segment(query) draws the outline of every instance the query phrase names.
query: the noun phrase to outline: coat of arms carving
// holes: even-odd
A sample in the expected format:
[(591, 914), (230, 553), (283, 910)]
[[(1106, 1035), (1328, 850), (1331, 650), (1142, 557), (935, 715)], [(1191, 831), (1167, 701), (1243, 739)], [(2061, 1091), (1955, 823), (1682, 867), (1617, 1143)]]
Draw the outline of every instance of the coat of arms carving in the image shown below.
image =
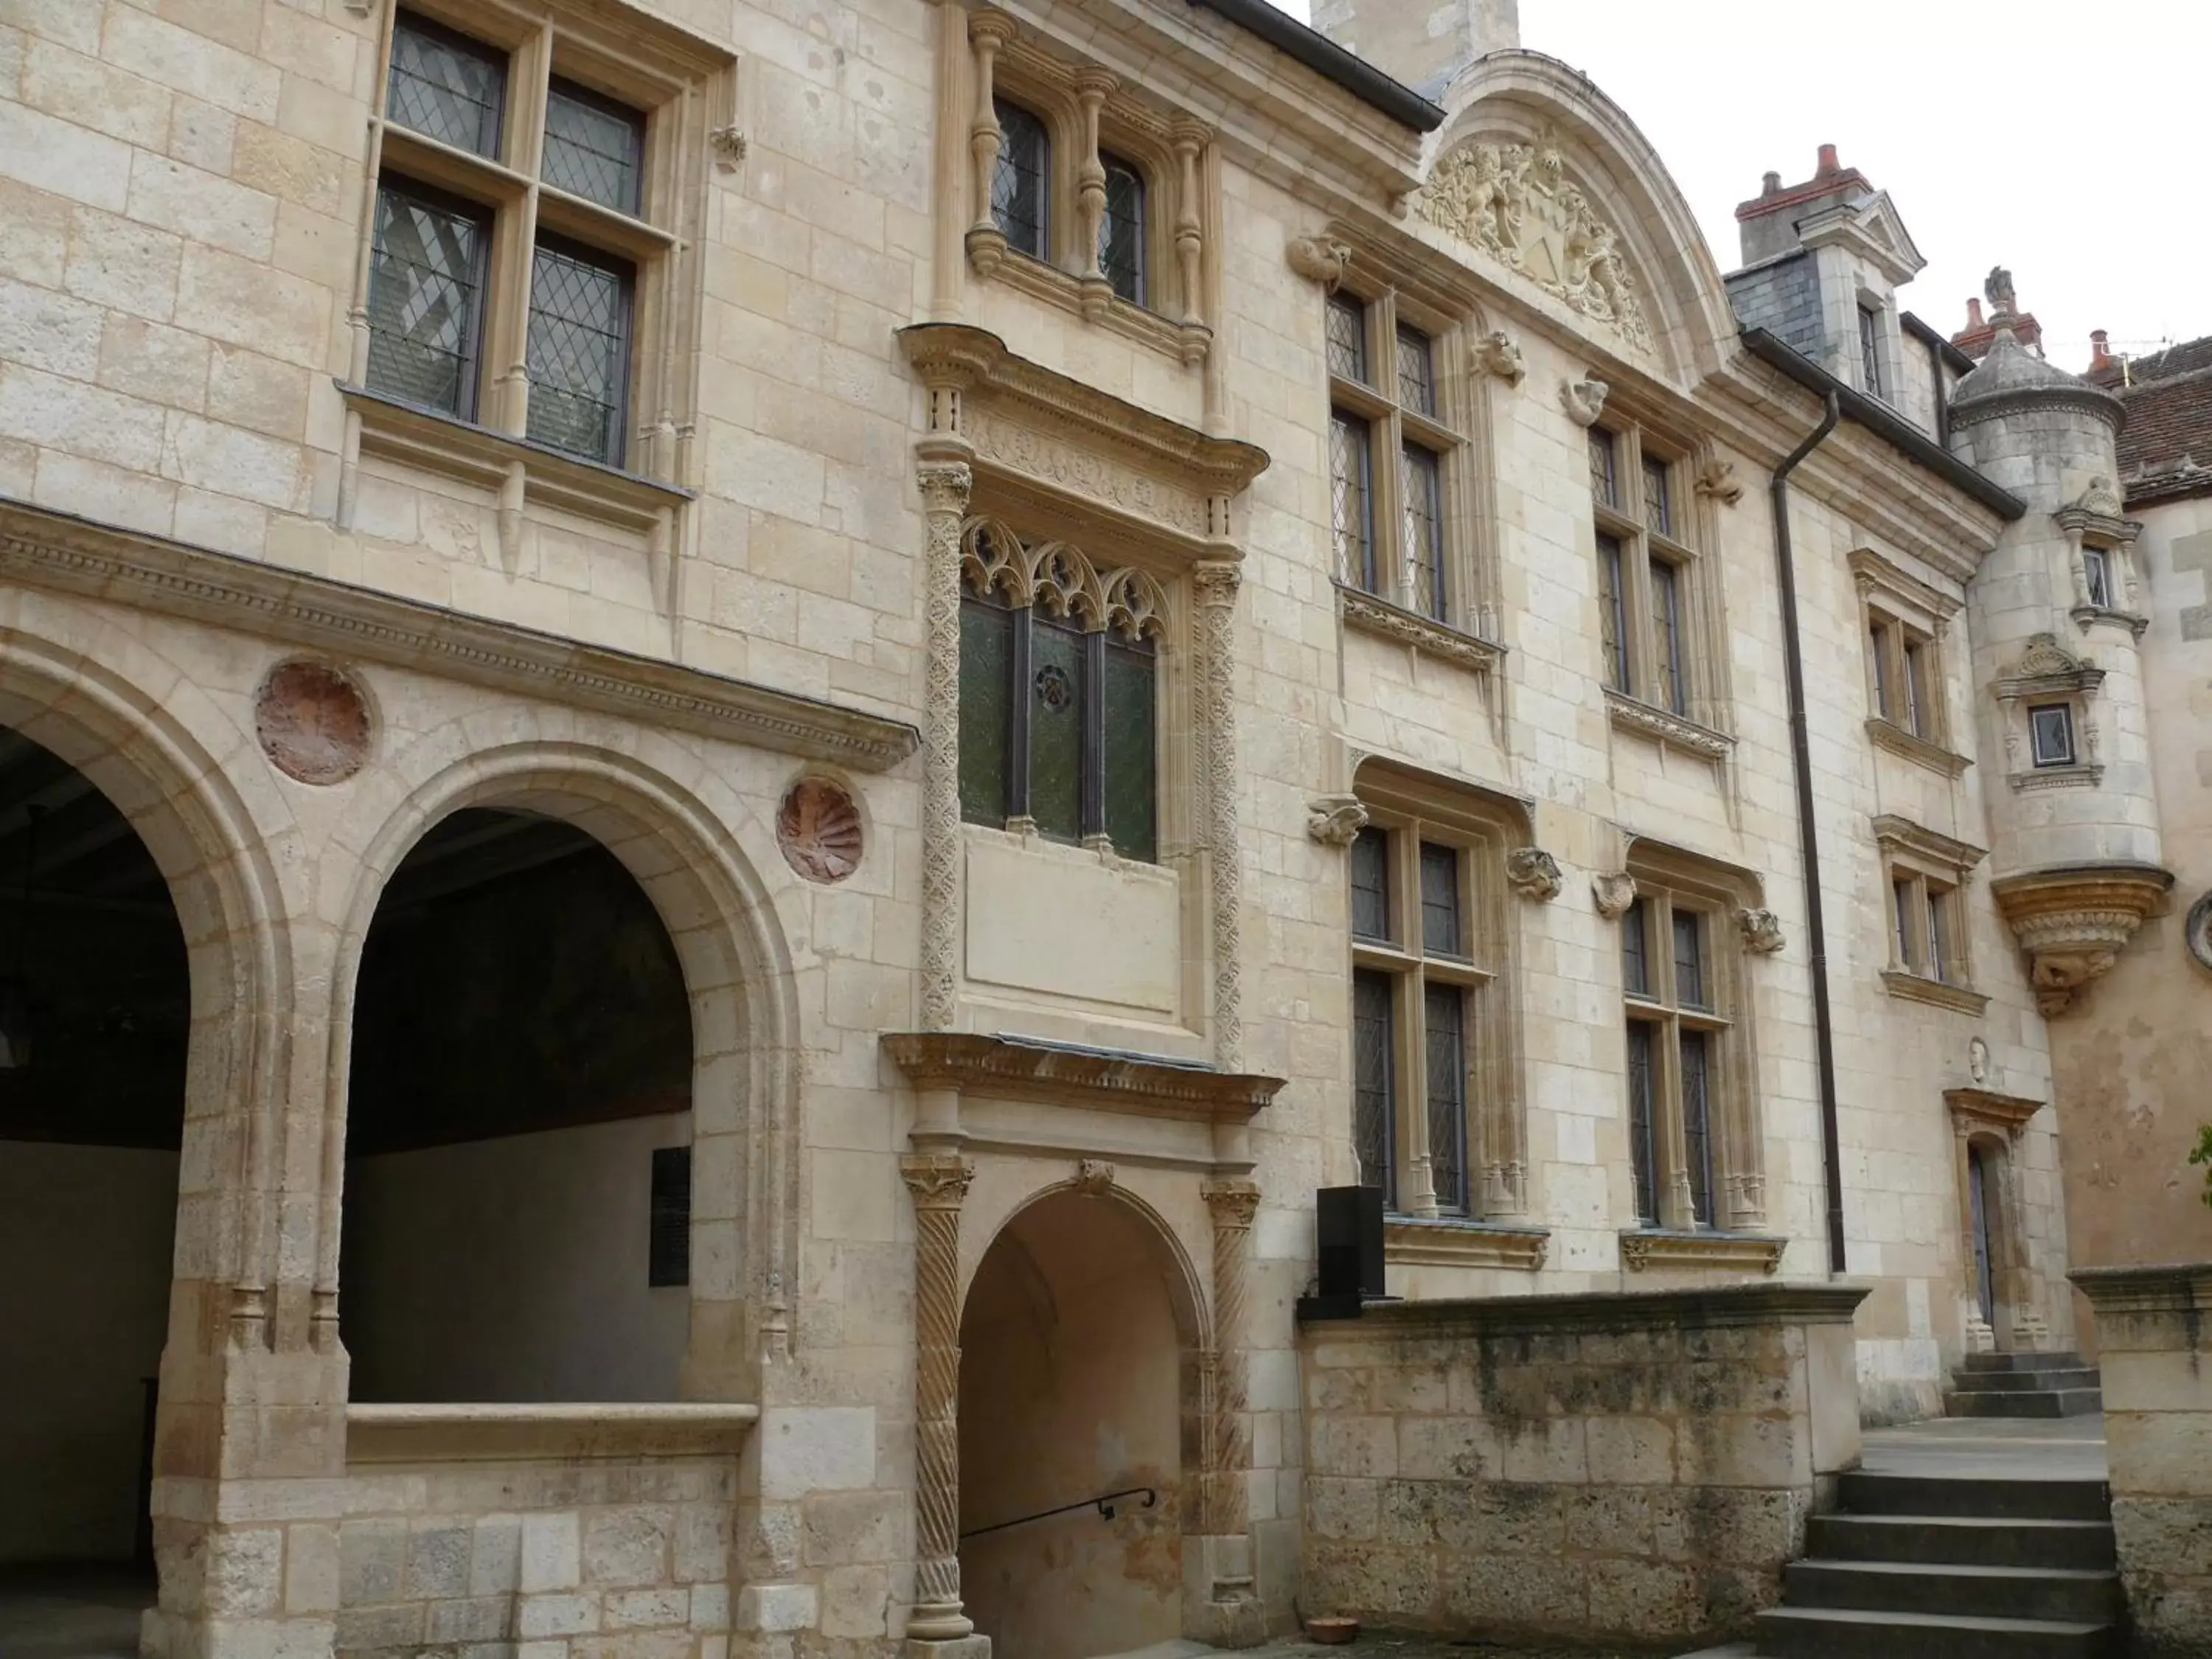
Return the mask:
[(1529, 145), (1466, 141), (1443, 157), (1413, 203), (1418, 215), (1488, 252), (1527, 276), (1585, 316), (1613, 325), (1633, 347), (1652, 350), (1653, 338), (1618, 234), (1598, 213), (1580, 189), (1565, 179), (1564, 156), (1548, 134)]

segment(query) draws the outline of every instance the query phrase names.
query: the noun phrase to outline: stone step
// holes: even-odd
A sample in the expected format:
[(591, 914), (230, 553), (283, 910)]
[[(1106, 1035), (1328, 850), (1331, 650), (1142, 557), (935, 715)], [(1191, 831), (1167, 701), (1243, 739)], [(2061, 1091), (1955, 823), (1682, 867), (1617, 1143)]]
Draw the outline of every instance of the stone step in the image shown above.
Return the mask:
[(1991, 1390), (1946, 1391), (1944, 1397), (1947, 1416), (2056, 1419), (2097, 1413), (2102, 1409), (2100, 1388), (2014, 1392)]
[(1771, 1659), (2107, 1659), (2117, 1651), (2116, 1626), (2101, 1623), (1784, 1607), (1765, 1610), (1757, 1615), (1757, 1652)]
[(2003, 1519), (1936, 1516), (1830, 1514), (1808, 1518), (1808, 1554), (1821, 1559), (1998, 1566), (2064, 1570), (2110, 1570), (2116, 1565), (2114, 1535), (2110, 1522), (2100, 1520)]
[(1852, 1471), (1840, 1476), (1838, 1498), (1842, 1510), (1855, 1516), (1909, 1517), (1947, 1516), (1991, 1520), (2034, 1519), (2109, 1522), (2109, 1493), (2106, 1481), (2092, 1479), (2013, 1479), (1893, 1474)]
[(2042, 1351), (1969, 1353), (1962, 1356), (1959, 1368), (1962, 1370), (2001, 1372), (2026, 1369), (2078, 1369), (2086, 1363), (2077, 1351)]
[(1954, 1373), (1953, 1387), (1960, 1392), (2008, 1392), (2100, 1388), (2100, 1372), (2097, 1368), (2085, 1366), (2075, 1368), (1963, 1371)]
[(2102, 1624), (2118, 1620), (2122, 1605), (2117, 1573), (2088, 1570), (1896, 1562), (1808, 1559), (1790, 1563), (1785, 1570), (1785, 1599), (1791, 1607), (1867, 1609)]

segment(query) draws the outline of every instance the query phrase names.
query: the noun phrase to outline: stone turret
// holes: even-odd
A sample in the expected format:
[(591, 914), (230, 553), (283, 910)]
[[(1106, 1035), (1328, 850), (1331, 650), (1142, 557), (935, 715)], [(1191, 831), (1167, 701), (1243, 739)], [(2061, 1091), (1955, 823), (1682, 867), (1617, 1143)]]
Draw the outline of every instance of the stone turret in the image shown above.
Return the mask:
[(1314, 0), (1313, 27), (1363, 59), (1425, 96), (1437, 100), (1458, 73), (1484, 53), (1519, 46), (1518, 0)]
[(1986, 558), (1970, 588), (1978, 716), (1987, 737), (1983, 784), (1991, 823), (1993, 893), (2026, 953), (2045, 1012), (2063, 1013), (2086, 981), (2101, 974), (2172, 884), (2163, 858), (2138, 641), (2145, 627), (2132, 546), (2140, 526), (2125, 518), (2116, 488), (2116, 440), (2125, 415), (2118, 398), (2033, 355), (2019, 339), (2010, 276), (1999, 268), (1988, 281), (1990, 341), (1982, 362), (1954, 387), (1949, 410), (1954, 449), (2028, 506)]

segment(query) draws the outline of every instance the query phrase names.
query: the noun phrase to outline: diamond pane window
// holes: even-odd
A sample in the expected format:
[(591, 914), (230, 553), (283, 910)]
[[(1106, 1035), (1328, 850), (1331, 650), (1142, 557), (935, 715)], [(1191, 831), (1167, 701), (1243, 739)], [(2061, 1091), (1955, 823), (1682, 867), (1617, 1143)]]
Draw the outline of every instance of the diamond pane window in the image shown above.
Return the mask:
[(1670, 470), (1665, 463), (1647, 457), (1643, 463), (1644, 487), (1644, 511), (1647, 528), (1659, 535), (1671, 538), (1674, 533), (1669, 487)]
[(1695, 910), (1674, 909), (1672, 915), (1675, 1000), (1683, 1006), (1702, 1008), (1708, 1006), (1705, 969), (1703, 917)]
[(994, 100), (994, 110), (1000, 126), (1001, 142), (993, 181), (992, 217), (1012, 249), (1041, 260), (1049, 257), (1047, 234), (1050, 157), (1049, 137), (1042, 121), (1029, 111), (1004, 100)]
[(1627, 1059), (1629, 1134), (1634, 1207), (1637, 1219), (1644, 1224), (1656, 1224), (1658, 1218), (1655, 1127), (1652, 1024), (1641, 1020), (1630, 1022), (1627, 1027)]
[(1601, 532), (1596, 538), (1599, 557), (1601, 627), (1607, 685), (1625, 691), (1630, 687), (1630, 665), (1625, 573), (1621, 544), (1617, 538)]
[(1101, 155), (1105, 172), (1106, 207), (1100, 223), (1098, 252), (1101, 268), (1116, 295), (1138, 306), (1146, 303), (1146, 277), (1145, 240), (1146, 188), (1143, 178), (1134, 167), (1114, 156)]
[(1393, 1045), (1394, 981), (1389, 975), (1364, 970), (1354, 973), (1353, 988), (1354, 1090), (1353, 1135), (1361, 1184), (1382, 1188), (1387, 1206), (1395, 1200), (1395, 1088)]
[(550, 82), (547, 104), (542, 176), (545, 184), (633, 216), (639, 212), (646, 125), (641, 115), (579, 85), (556, 78)]
[(1155, 745), (1156, 666), (1154, 652), (1148, 642), (1132, 643), (1115, 639), (1107, 641), (1104, 672), (1104, 817), (1106, 830), (1117, 854), (1125, 858), (1152, 863), (1157, 857), (1157, 797)]
[(1617, 441), (1613, 434), (1601, 428), (1592, 427), (1588, 433), (1588, 453), (1593, 495), (1599, 503), (1608, 507), (1617, 507), (1619, 504), (1619, 489), (1616, 471), (1617, 458)]
[(1379, 591), (1379, 575), (1374, 550), (1371, 478), (1372, 451), (1369, 422), (1355, 416), (1334, 410), (1330, 425), (1331, 506), (1338, 579), (1370, 592)]
[(1432, 417), (1437, 414), (1432, 346), (1428, 337), (1411, 328), (1401, 326), (1397, 331), (1399, 402), (1420, 415)]
[(1425, 989), (1424, 1004), (1428, 1139), (1435, 1195), (1440, 1209), (1463, 1212), (1468, 1208), (1466, 1143), (1466, 997), (1457, 987), (1432, 983)]
[(1680, 714), (1687, 712), (1687, 689), (1683, 661), (1680, 586), (1680, 572), (1674, 563), (1660, 557), (1650, 560), (1650, 575), (1653, 609), (1654, 637), (1659, 677), (1660, 701), (1664, 707)]
[(379, 188), (368, 297), (371, 336), (366, 379), (371, 391), (465, 419), (474, 416), (486, 223), (462, 204), (388, 180)]
[(1071, 842), (1079, 839), (1082, 832), (1083, 708), (1085, 681), (1084, 638), (1079, 631), (1039, 616), (1033, 622), (1030, 684), (1027, 689), (1030, 739), (1029, 815), (1046, 836)]
[(1710, 1036), (1705, 1031), (1684, 1030), (1680, 1036), (1680, 1060), (1683, 1121), (1683, 1149), (1688, 1176), (1692, 1216), (1697, 1224), (1708, 1227), (1713, 1221), (1709, 1091)]
[(1389, 836), (1386, 831), (1370, 826), (1358, 831), (1350, 851), (1352, 928), (1355, 938), (1381, 942), (1392, 939), (1389, 872)]
[(1343, 295), (1330, 297), (1326, 308), (1327, 352), (1328, 370), (1333, 376), (1364, 384), (1369, 380), (1366, 338), (1366, 308), (1357, 301)]
[(1644, 900), (1638, 899), (1632, 902), (1622, 920), (1623, 977), (1625, 988), (1632, 994), (1649, 995), (1651, 989), (1648, 954), (1648, 908)]
[(991, 599), (969, 595), (963, 599), (960, 666), (959, 739), (960, 795), (963, 817), (966, 821), (1003, 826), (1006, 817), (1009, 746), (1009, 704), (1013, 613)]
[(527, 434), (535, 441), (595, 461), (617, 466), (622, 462), (629, 314), (629, 275), (585, 252), (541, 240), (534, 252), (526, 360), (531, 387)]
[(1410, 443), (1401, 448), (1401, 487), (1408, 596), (1413, 608), (1440, 619), (1445, 615), (1447, 593), (1442, 511), (1441, 464), (1436, 453)]
[(1424, 951), (1452, 957), (1466, 956), (1460, 893), (1460, 855), (1454, 847), (1425, 842), (1419, 848), (1419, 872)]
[(438, 142), (483, 156), (496, 158), (501, 151), (501, 128), (507, 65), (504, 54), (428, 20), (402, 11), (394, 21), (386, 106), (388, 118)]

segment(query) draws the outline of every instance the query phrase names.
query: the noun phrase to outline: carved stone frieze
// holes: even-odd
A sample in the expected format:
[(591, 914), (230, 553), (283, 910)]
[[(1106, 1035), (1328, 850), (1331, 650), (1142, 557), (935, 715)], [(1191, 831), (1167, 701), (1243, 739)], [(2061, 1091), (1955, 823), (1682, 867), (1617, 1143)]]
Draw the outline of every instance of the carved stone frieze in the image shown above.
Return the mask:
[(1633, 347), (1650, 352), (1654, 342), (1620, 235), (1578, 187), (1566, 180), (1564, 153), (1548, 132), (1532, 143), (1505, 143), (1469, 139), (1443, 155), (1411, 204), (1413, 212), (1521, 272), (1581, 314), (1612, 325)]
[(1085, 498), (1103, 501), (1196, 536), (1205, 536), (1209, 526), (1206, 495), (1130, 467), (1111, 456), (1073, 445), (1031, 426), (985, 410), (972, 410), (967, 419), (967, 434), (980, 456)]
[(2173, 878), (2169, 872), (2152, 866), (2112, 864), (2063, 867), (1999, 878), (1991, 884), (1993, 896), (2028, 960), (2039, 1009), (2047, 1018), (2068, 1012), (2087, 981), (2106, 974), (2146, 917), (2162, 906)]
[(1563, 875), (1556, 859), (1548, 852), (1534, 845), (1513, 848), (1506, 854), (1505, 868), (1508, 884), (1523, 896), (1542, 903), (1556, 898), (1563, 886)]
[(1321, 283), (1328, 294), (1334, 294), (1346, 276), (1354, 251), (1346, 244), (1323, 237), (1299, 237), (1288, 243), (1285, 255), (1292, 270), (1302, 277)]
[(1746, 949), (1755, 954), (1772, 954), (1784, 949), (1785, 939), (1779, 920), (1771, 909), (1764, 908), (1742, 908), (1737, 912), (1737, 921)]
[(1340, 583), (1338, 588), (1340, 614), (1346, 625), (1406, 645), (1477, 673), (1492, 672), (1505, 653), (1504, 647), (1408, 610), (1363, 590)]
[(1610, 387), (1607, 382), (1595, 377), (1587, 377), (1578, 381), (1563, 381), (1561, 388), (1562, 405), (1577, 425), (1587, 428), (1595, 425), (1601, 416)]
[(1367, 807), (1355, 795), (1340, 794), (1318, 797), (1308, 801), (1308, 834), (1319, 843), (1339, 848), (1348, 848), (1370, 819)]
[(1483, 372), (1504, 380), (1516, 388), (1526, 376), (1526, 368), (1519, 348), (1504, 330), (1494, 330), (1483, 336), (1475, 344), (1476, 366)]
[(1606, 696), (1612, 724), (1711, 761), (1723, 760), (1734, 748), (1735, 739), (1727, 734), (1608, 687)]
[(1607, 921), (1617, 921), (1626, 913), (1637, 896), (1638, 887), (1635, 877), (1626, 872), (1599, 873), (1592, 878), (1592, 894), (1598, 914)]
[(2063, 690), (2087, 693), (2100, 685), (2106, 673), (2087, 657), (2068, 651), (2051, 633), (2031, 635), (2019, 659), (1994, 681), (1992, 689), (2000, 699), (2010, 701), (2024, 696)]
[(1700, 1231), (1678, 1233), (1637, 1230), (1620, 1235), (1622, 1258), (1629, 1272), (1642, 1272), (1650, 1268), (1757, 1268), (1768, 1276), (1778, 1272), (1786, 1241), (1772, 1237)]

